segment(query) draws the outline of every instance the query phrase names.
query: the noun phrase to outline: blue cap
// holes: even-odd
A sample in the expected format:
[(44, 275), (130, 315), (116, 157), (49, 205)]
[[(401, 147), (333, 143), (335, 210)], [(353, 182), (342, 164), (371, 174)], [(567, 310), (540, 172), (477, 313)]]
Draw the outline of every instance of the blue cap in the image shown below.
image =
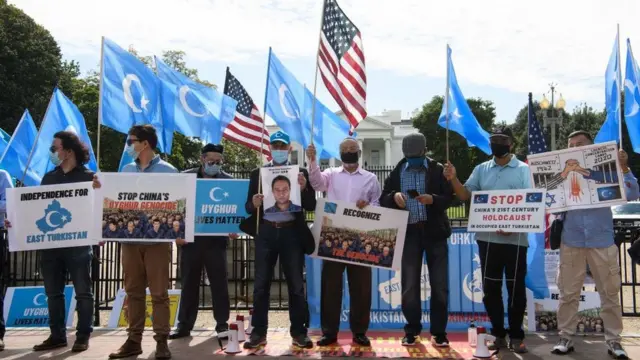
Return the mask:
[(270, 143), (279, 142), (281, 142), (285, 144), (290, 144), (290, 138), (288, 134), (286, 132), (279, 130), (271, 135), (270, 138)]

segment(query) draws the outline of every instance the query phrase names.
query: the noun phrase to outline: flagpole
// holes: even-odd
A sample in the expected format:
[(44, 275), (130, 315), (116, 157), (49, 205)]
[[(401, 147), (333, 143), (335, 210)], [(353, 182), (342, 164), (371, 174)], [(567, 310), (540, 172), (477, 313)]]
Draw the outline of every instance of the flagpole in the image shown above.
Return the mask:
[(622, 79), (621, 72), (620, 44), (620, 27), (618, 22), (617, 27), (617, 36), (616, 38), (617, 42), (616, 47), (617, 45), (617, 82), (616, 80), (617, 87), (617, 91), (618, 107), (619, 111), (618, 115), (619, 131), (620, 148), (621, 150), (623, 145), (622, 138), (622, 122), (624, 117), (623, 114), (624, 112), (622, 108), (621, 97), (621, 83)]
[(100, 64), (100, 70), (99, 93), (99, 102), (97, 132), (97, 155), (96, 153), (97, 170), (100, 171), (100, 156), (101, 134), (102, 112), (103, 101), (102, 98), (103, 90), (104, 68), (104, 35), (101, 38)]
[(26, 177), (27, 172), (29, 168), (31, 160), (37, 145), (41, 132), (42, 129), (46, 119), (55, 95), (55, 92), (57, 88), (57, 86), (56, 86), (49, 102), (42, 121), (39, 128), (37, 133), (36, 138), (29, 154), (23, 175), (20, 181), (24, 186), (24, 180)]
[[(268, 62), (266, 79), (265, 88), (264, 105), (263, 110), (264, 114), (261, 134), (260, 135), (261, 150), (260, 152), (261, 166), (264, 165), (263, 159), (264, 147), (264, 135), (267, 117), (267, 111), (266, 113), (268, 94), (269, 82), (270, 66), (272, 54), (272, 49), (270, 46), (269, 49)], [(259, 232), (260, 218), (260, 206), (256, 210), (256, 234), (260, 233)], [(258, 194), (262, 194), (261, 177), (261, 169), (258, 169)]]
[(446, 64), (447, 68), (446, 75), (446, 87), (444, 99), (445, 110), (446, 128), (446, 160), (449, 164), (449, 116), (448, 97), (450, 89), (450, 77), (449, 54), (449, 46), (447, 43), (446, 48)]
[(311, 125), (310, 144), (314, 144), (313, 134), (315, 117), (316, 97), (317, 87), (317, 83), (319, 68), (319, 54), (322, 36), (322, 29), (324, 21), (324, 15), (326, 7), (326, 0), (323, 0), (323, 4), (321, 16), (321, 21), (319, 33), (318, 44), (318, 52), (316, 55), (316, 62), (314, 84), (313, 95), (311, 119)]

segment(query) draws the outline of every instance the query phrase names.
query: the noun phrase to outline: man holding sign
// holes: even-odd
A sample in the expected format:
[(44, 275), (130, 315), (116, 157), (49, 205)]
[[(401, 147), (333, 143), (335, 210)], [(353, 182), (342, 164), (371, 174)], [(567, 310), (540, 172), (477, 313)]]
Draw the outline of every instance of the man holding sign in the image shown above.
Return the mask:
[[(506, 277), (508, 293), (509, 348), (516, 353), (526, 353), (527, 349), (523, 341), (524, 333), (522, 326), (526, 305), (526, 296), (525, 283), (528, 240), (526, 234), (520, 233), (515, 234), (500, 230), (496, 233), (484, 232), (476, 233), (483, 280), (483, 302), (492, 324), (492, 333), (496, 338), (490, 349), (502, 348), (507, 346), (506, 338), (507, 332), (504, 326), (504, 312), (502, 296), (503, 273)], [(444, 175), (451, 183), (456, 194), (461, 201), (470, 200), (472, 191), (520, 189), (531, 188), (530, 171), (528, 165), (518, 160), (511, 152), (513, 141), (512, 130), (505, 126), (494, 130), (490, 137), (493, 159), (476, 166), (464, 186), (458, 179), (455, 168), (450, 162), (445, 166)]]

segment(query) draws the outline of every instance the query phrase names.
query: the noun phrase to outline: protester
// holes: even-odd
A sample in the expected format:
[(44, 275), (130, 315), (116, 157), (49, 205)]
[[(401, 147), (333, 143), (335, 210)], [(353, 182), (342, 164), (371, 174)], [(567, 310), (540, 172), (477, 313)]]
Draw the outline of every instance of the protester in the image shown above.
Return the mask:
[[(124, 286), (128, 301), (128, 339), (117, 351), (109, 355), (111, 359), (135, 356), (142, 353), (141, 343), (146, 317), (146, 289), (148, 285), (152, 301), (152, 321), (155, 334), (154, 339), (157, 341), (155, 359), (171, 359), (171, 354), (167, 342), (170, 331), (170, 304), (168, 295), (171, 248), (171, 242), (146, 242), (126, 242), (121, 244), (122, 250), (122, 264), (124, 275)], [(122, 172), (131, 173), (174, 173), (178, 172), (172, 165), (160, 159), (155, 150), (158, 141), (156, 130), (150, 125), (135, 125), (129, 130), (126, 150), (128, 154), (135, 161), (123, 167)], [(147, 231), (145, 238), (162, 238), (160, 231), (160, 222), (157, 218), (152, 222), (153, 227)]]
[[(43, 279), (47, 301), (49, 317), (50, 335), (43, 343), (34, 346), (33, 351), (45, 351), (67, 346), (66, 329), (66, 315), (64, 290), (66, 283), (66, 273), (69, 273), (76, 295), (76, 309), (78, 314), (76, 338), (71, 352), (79, 352), (86, 351), (89, 346), (89, 339), (92, 332), (93, 312), (94, 303), (92, 290), (91, 267), (93, 256), (92, 246), (77, 246), (79, 247), (43, 249), (39, 251)], [(89, 149), (74, 132), (62, 131), (55, 134), (50, 151), (50, 161), (56, 168), (43, 176), (40, 186), (53, 185), (93, 181), (93, 188), (101, 187), (93, 172), (84, 167), (89, 161)], [(5, 227), (10, 228), (11, 224), (5, 219)]]
[[(328, 260), (323, 260), (321, 283), (321, 325), (323, 335), (317, 344), (322, 347), (337, 343), (342, 308), (343, 274), (346, 270), (348, 279), (350, 299), (350, 307), (349, 320), (354, 343), (363, 346), (370, 346), (370, 341), (366, 334), (369, 326), (371, 305), (372, 272), (370, 267)], [(346, 138), (340, 145), (340, 151), (342, 166), (328, 169), (321, 171), (316, 159), (317, 152), (315, 147), (312, 143), (306, 150), (309, 163), (309, 175), (310, 183), (314, 190), (326, 192), (328, 200), (344, 201), (355, 204), (361, 209), (369, 205), (377, 207), (381, 191), (376, 175), (361, 168), (358, 161), (361, 155), (361, 150), (357, 141), (353, 138)], [(371, 251), (372, 245), (367, 243), (366, 247)]]
[(4, 264), (6, 260), (4, 258), (8, 244), (6, 233), (4, 226), (4, 222), (7, 210), (6, 207), (6, 188), (13, 188), (13, 183), (9, 174), (7, 171), (0, 169), (0, 351), (3, 351), (5, 347), (4, 340), (5, 331), (4, 312), (4, 300), (5, 288), (4, 290), (5, 283), (3, 275)]
[[(507, 347), (506, 337), (507, 331), (504, 327), (504, 312), (502, 296), (503, 274), (506, 278), (508, 297), (509, 349), (517, 353), (524, 353), (528, 351), (524, 341), (524, 333), (522, 326), (526, 303), (525, 278), (527, 267), (527, 255), (528, 239), (526, 235), (521, 233), (515, 234), (500, 230), (496, 233), (481, 232), (476, 234), (483, 279), (483, 302), (492, 324), (492, 335), (497, 338), (490, 348), (495, 349)], [(444, 175), (451, 183), (455, 192), (459, 199), (464, 201), (469, 200), (473, 191), (505, 190), (512, 189), (527, 189), (531, 187), (529, 166), (517, 159), (511, 152), (513, 145), (513, 136), (510, 128), (503, 126), (495, 129), (490, 136), (491, 147), (493, 158), (475, 167), (467, 182), (463, 185), (457, 177), (455, 168), (450, 162), (445, 165)]]
[[(216, 321), (216, 332), (220, 334), (228, 331), (228, 322), (230, 314), (230, 305), (228, 289), (227, 258), (227, 236), (195, 236), (193, 243), (182, 243), (180, 248), (181, 256), (180, 268), (182, 285), (180, 306), (178, 314), (178, 325), (176, 331), (170, 335), (171, 340), (189, 336), (197, 318), (200, 282), (203, 266), (208, 276), (213, 306), (213, 314)], [(222, 170), (223, 158), (223, 145), (208, 144), (202, 148), (201, 163), (199, 167), (184, 171), (184, 173), (197, 174), (198, 179), (229, 179), (234, 178)], [(236, 238), (237, 234), (231, 234), (231, 238)], [(221, 334), (221, 338), (227, 337)], [(179, 222), (174, 220), (174, 224)]]
[[(562, 218), (563, 224), (560, 249), (560, 263), (557, 282), (560, 294), (560, 299), (557, 314), (558, 327), (560, 331), (560, 339), (552, 349), (553, 353), (563, 355), (574, 350), (574, 344), (571, 338), (575, 334), (579, 324), (578, 312), (581, 292), (586, 274), (586, 265), (589, 265), (601, 302), (600, 316), (603, 322), (608, 353), (618, 359), (628, 359), (627, 354), (621, 344), (621, 333), (623, 329), (622, 314), (619, 295), (621, 282), (620, 276), (619, 251), (614, 242), (613, 217), (610, 206), (601, 208), (573, 210), (567, 211)], [(640, 196), (638, 182), (628, 166), (628, 154), (620, 148), (618, 157), (622, 172), (625, 192), (627, 201), (637, 200)], [(607, 176), (603, 176), (593, 169), (583, 169), (576, 160), (568, 160), (561, 177), (566, 179), (571, 172), (579, 173), (586, 179), (593, 179), (602, 183)], [(593, 144), (592, 136), (586, 131), (575, 131), (568, 136), (568, 147), (572, 148)], [(607, 182), (618, 183), (617, 172), (615, 168)], [(583, 322), (581, 330), (586, 327)]]
[[(260, 176), (260, 168), (251, 171), (246, 210), (251, 216), (243, 221), (240, 228), (247, 234), (254, 235), (256, 245), (255, 254), (255, 268), (254, 301), (252, 321), (253, 330), (249, 340), (243, 344), (246, 349), (256, 348), (267, 343), (268, 315), (270, 304), (270, 291), (274, 270), (278, 257), (287, 282), (289, 299), (290, 333), (294, 345), (303, 348), (311, 348), (313, 344), (307, 334), (309, 313), (304, 290), (304, 254), (309, 252), (309, 242), (313, 251), (314, 244), (310, 231), (306, 224), (304, 211), (295, 212), (281, 211), (265, 214), (262, 209), (264, 195), (259, 192)], [(278, 131), (270, 136), (270, 146), (273, 159), (266, 167), (289, 165), (288, 158), (291, 151), (290, 138), (288, 134), (282, 131)], [(316, 206), (315, 191), (308, 181), (307, 169), (301, 168), (298, 179), (301, 191), (302, 208), (307, 211), (314, 211)], [(260, 226), (256, 226), (259, 220)]]
[(446, 328), (448, 320), (448, 247), (447, 240), (451, 233), (450, 223), (446, 212), (453, 198), (453, 189), (443, 174), (443, 166), (430, 158), (426, 157), (426, 138), (420, 133), (404, 136), (402, 144), (402, 148), (405, 158), (400, 161), (385, 181), (380, 204), (385, 207), (409, 210), (409, 216), (402, 258), (401, 275), (402, 297), (402, 310), (407, 322), (402, 344), (406, 346), (413, 346), (422, 330), (421, 284), (424, 253), (426, 257), (431, 293), (430, 307), (432, 344), (438, 347), (449, 347), (449, 341), (446, 335)]

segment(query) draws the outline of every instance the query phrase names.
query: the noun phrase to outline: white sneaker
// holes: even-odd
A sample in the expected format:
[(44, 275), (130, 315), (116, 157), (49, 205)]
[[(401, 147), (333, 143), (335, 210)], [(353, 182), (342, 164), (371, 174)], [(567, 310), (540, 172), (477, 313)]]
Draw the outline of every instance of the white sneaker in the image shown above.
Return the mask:
[(569, 353), (574, 351), (574, 345), (572, 340), (568, 338), (561, 337), (557, 343), (553, 348), (551, 352), (554, 354), (561, 355), (565, 355)]
[(619, 341), (607, 341), (608, 354), (614, 358), (617, 359), (628, 359), (628, 356), (626, 352), (622, 346)]

